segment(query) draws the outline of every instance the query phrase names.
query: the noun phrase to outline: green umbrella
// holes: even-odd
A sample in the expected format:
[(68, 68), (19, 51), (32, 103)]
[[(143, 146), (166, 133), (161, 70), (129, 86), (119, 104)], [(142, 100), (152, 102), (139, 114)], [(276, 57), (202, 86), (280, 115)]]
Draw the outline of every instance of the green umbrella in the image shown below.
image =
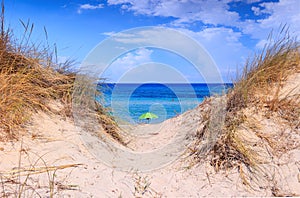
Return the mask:
[(138, 118), (141, 119), (148, 119), (146, 120), (153, 119), (157, 118), (159, 117), (155, 114), (148, 112), (143, 114)]

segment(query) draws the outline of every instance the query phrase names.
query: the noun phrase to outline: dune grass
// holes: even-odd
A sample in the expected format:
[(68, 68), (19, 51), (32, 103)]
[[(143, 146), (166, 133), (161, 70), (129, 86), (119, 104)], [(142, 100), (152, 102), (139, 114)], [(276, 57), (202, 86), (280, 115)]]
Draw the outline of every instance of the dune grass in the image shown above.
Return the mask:
[[(49, 45), (47, 40), (48, 34), (45, 29), (46, 44), (33, 42), (31, 36), (35, 26), (29, 22), (20, 21), (24, 29), (24, 33), (21, 39), (15, 39), (12, 29), (6, 27), (4, 15), (4, 4), (2, 0), (2, 10), (0, 16), (0, 142), (11, 140), (17, 140), (27, 133), (25, 126), (30, 122), (32, 114), (43, 111), (49, 114), (55, 114), (74, 119), (72, 112), (74, 85), (75, 81), (78, 76), (78, 72), (73, 67), (73, 61), (68, 61), (61, 63), (57, 63), (57, 49)], [(0, 171), (0, 196), (7, 197), (13, 196), (18, 197), (41, 197), (38, 191), (37, 183), (32, 184), (32, 177), (36, 175), (48, 176), (49, 184), (49, 197), (54, 197), (54, 187), (67, 189), (71, 186), (59, 186), (59, 183), (54, 182), (56, 171), (62, 169), (76, 167), (81, 164), (71, 164), (56, 166), (49, 165), (44, 161), (43, 156), (39, 156), (37, 161), (28, 165), (28, 167), (23, 167), (21, 160), (23, 153), (27, 153), (21, 147), (18, 167), (10, 171)], [(102, 106), (96, 100), (92, 100), (94, 108), (89, 110), (97, 117), (98, 124), (101, 125), (105, 132), (124, 145), (123, 141), (118, 132), (114, 118), (108, 115), (106, 109)], [(101, 92), (95, 92), (95, 98), (100, 98)], [(43, 162), (45, 166), (38, 166), (36, 162)], [(88, 87), (82, 87), (81, 91), (83, 94)], [(85, 79), (89, 78), (86, 75)]]
[[(245, 67), (228, 96), (226, 118), (224, 132), (212, 151), (212, 159), (211, 164), (218, 169), (238, 168), (242, 180), (245, 185), (253, 189), (257, 189), (266, 187), (270, 189), (273, 195), (292, 195), (291, 192), (281, 192), (274, 180), (274, 176), (275, 172), (271, 172), (265, 165), (270, 163), (274, 165), (273, 159), (292, 149), (299, 148), (300, 145), (291, 138), (299, 126), (300, 106), (298, 101), (299, 94), (292, 97), (285, 96), (281, 98), (279, 94), (288, 77), (296, 73), (300, 73), (300, 61), (299, 44), (296, 39), (289, 36), (288, 31), (284, 26), (278, 38), (274, 40), (270, 36), (270, 42), (259, 55), (254, 56), (252, 60), (247, 61)], [(260, 129), (261, 121), (257, 118), (251, 118), (252, 114), (256, 115), (261, 114), (264, 119), (274, 119), (280, 125), (285, 126), (284, 130), (280, 132), (280, 136), (285, 138), (280, 141), (267, 132)]]
[[(259, 120), (255, 120), (249, 117), (249, 113), (255, 115), (262, 114), (264, 118), (268, 119), (277, 117), (290, 127), (289, 131), (289, 136), (299, 128), (299, 118), (300, 114), (299, 93), (292, 97), (279, 95), (282, 86), (289, 76), (296, 73), (300, 73), (300, 45), (296, 38), (290, 36), (288, 29), (285, 25), (277, 36), (270, 35), (268, 39), (269, 41), (261, 53), (257, 54), (246, 62), (243, 70), (234, 83), (233, 89), (226, 95), (227, 99), (225, 123), (215, 144), (207, 155), (212, 166), (217, 170), (226, 170), (234, 168), (238, 168), (243, 183), (251, 187), (256, 180), (259, 186), (269, 173), (264, 168), (262, 164), (270, 162), (267, 155), (273, 155), (269, 158), (272, 159), (279, 151), (292, 149), (300, 145), (296, 141), (290, 145), (283, 142), (277, 142), (269, 136), (273, 136), (260, 132)], [(266, 148), (254, 147), (255, 142), (266, 142), (266, 145), (271, 149), (273, 153), (259, 152)], [(204, 155), (198, 150), (193, 149), (196, 160), (202, 161)], [(199, 134), (203, 134), (209, 133), (209, 122), (205, 121), (205, 125)], [(196, 144), (203, 144), (203, 135), (199, 139)], [(280, 136), (285, 136), (284, 131)]]
[[(281, 87), (280, 88), (281, 83), (285, 81), (289, 75), (299, 71), (300, 56), (299, 55), (299, 42), (297, 42), (296, 38), (290, 36), (288, 28), (283, 26), (278, 36), (269, 35), (268, 42), (260, 54), (256, 54), (252, 59), (249, 58), (246, 62), (241, 74), (237, 76), (237, 80), (234, 83), (234, 88), (229, 95), (229, 98), (227, 107), (227, 111), (232, 112), (245, 107), (258, 99), (265, 99), (264, 95), (270, 95), (270, 88), (276, 86), (277, 88), (269, 100), (271, 110), (277, 110), (279, 99), (277, 94)], [(261, 97), (256, 93), (260, 93), (262, 97)]]
[[(223, 143), (216, 146), (216, 154), (224, 155), (234, 151), (234, 155), (230, 157), (228, 156), (224, 158), (230, 164), (232, 159), (236, 159), (248, 165), (253, 165), (258, 162), (256, 153), (250, 152), (244, 142), (239, 140), (239, 136), (236, 132), (238, 127), (245, 122), (246, 118), (242, 109), (254, 107), (258, 109), (258, 111), (264, 111), (266, 116), (276, 113), (292, 125), (293, 128), (298, 127), (299, 123), (297, 123), (300, 114), (299, 110), (300, 108), (297, 99), (299, 95), (292, 98), (287, 97), (281, 98), (279, 96), (280, 89), (289, 76), (300, 71), (300, 46), (295, 37), (290, 37), (287, 27), (283, 27), (281, 31), (277, 37), (273, 38), (271, 33), (269, 38), (269, 42), (259, 55), (255, 55), (253, 59), (246, 62), (244, 69), (242, 73), (234, 84), (234, 87), (228, 95), (225, 134), (223, 138)], [(224, 142), (227, 146), (229, 152), (219, 151), (220, 147), (224, 147)]]
[[(292, 129), (299, 127), (300, 106), (298, 102), (299, 94), (292, 97), (279, 97), (279, 93), (284, 83), (290, 75), (300, 72), (300, 46), (295, 37), (291, 37), (289, 34), (288, 28), (284, 26), (277, 37), (273, 38), (272, 34), (270, 34), (268, 43), (259, 55), (255, 55), (253, 59), (246, 62), (244, 69), (242, 73), (234, 84), (234, 87), (228, 95), (226, 120), (225, 127), (225, 135), (223, 141), (225, 141), (227, 146), (232, 147), (229, 150), (238, 152), (234, 154), (233, 159), (236, 158), (249, 165), (254, 165), (259, 161), (257, 158), (258, 154), (250, 151), (247, 147), (246, 143), (240, 140), (239, 134), (236, 133), (238, 127), (248, 119), (243, 112), (244, 109), (253, 107), (258, 111), (264, 112), (264, 117), (269, 117), (274, 113), (289, 123)], [(225, 160), (232, 159), (232, 157), (226, 157)], [(225, 152), (220, 152), (224, 154)]]
[(65, 104), (69, 104), (71, 99), (72, 85), (76, 74), (65, 70), (58, 70), (61, 68), (70, 68), (69, 62), (66, 64), (58, 64), (54, 62), (54, 49), (52, 52), (48, 45), (41, 47), (41, 45), (36, 45), (30, 42), (31, 36), (33, 29), (33, 24), (27, 23), (22, 23), (24, 28), (24, 34), (22, 39), (18, 41), (13, 39), (13, 31), (9, 28), (5, 28), (4, 9), (3, 1), (2, 4), (0, 38), (0, 119), (0, 141), (13, 138), (17, 138), (21, 130), (24, 123), (29, 120), (31, 113), (39, 110), (48, 111), (54, 111), (49, 104), (49, 100), (59, 100)]
[[(23, 37), (18, 40), (14, 38), (13, 30), (6, 27), (4, 15), (4, 4), (2, 1), (2, 11), (0, 17), (0, 82), (0, 141), (4, 141), (10, 139), (18, 139), (20, 136), (25, 123), (30, 120), (31, 114), (40, 111), (46, 111), (50, 113), (57, 113), (72, 118), (72, 95), (74, 91), (74, 84), (79, 72), (73, 68), (73, 61), (68, 61), (61, 63), (57, 63), (57, 50), (55, 46), (51, 47), (48, 43), (48, 34), (45, 28), (46, 44), (32, 42), (31, 35), (35, 26), (29, 22), (20, 21), (24, 29)], [(116, 125), (113, 118), (107, 114), (107, 111), (95, 100), (91, 101), (96, 103), (96, 108), (91, 110), (97, 115), (99, 123), (103, 126), (104, 130), (115, 139), (122, 143), (122, 140), (118, 133)], [(57, 108), (53, 108), (53, 103), (59, 102), (64, 107), (57, 112)], [(98, 92), (96, 92), (95, 98), (102, 94)], [(89, 89), (86, 87), (80, 92), (85, 92), (84, 89)]]

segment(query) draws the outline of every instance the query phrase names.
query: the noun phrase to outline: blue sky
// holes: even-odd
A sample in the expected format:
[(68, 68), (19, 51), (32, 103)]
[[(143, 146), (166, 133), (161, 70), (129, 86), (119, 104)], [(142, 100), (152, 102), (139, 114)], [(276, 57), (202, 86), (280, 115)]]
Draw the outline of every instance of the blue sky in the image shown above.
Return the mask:
[[(44, 26), (46, 27), (50, 43), (57, 43), (59, 60), (63, 61), (68, 58), (76, 59), (80, 63), (96, 45), (113, 34), (127, 29), (145, 26), (157, 26), (173, 28), (186, 34), (200, 43), (211, 56), (215, 62), (225, 82), (231, 80), (239, 65), (242, 65), (246, 58), (255, 52), (261, 50), (271, 29), (277, 30), (281, 24), (289, 25), (291, 34), (300, 36), (300, 0), (270, 0), (266, 1), (256, 0), (140, 0), (50, 0), (6, 0), (6, 20), (14, 30), (16, 37), (20, 38), (23, 30), (19, 18), (23, 21), (29, 20), (34, 23), (35, 29), (32, 39), (37, 42), (45, 40)], [(158, 62), (172, 66), (185, 75), (189, 82), (203, 81), (188, 62), (176, 55), (161, 50), (146, 48), (142, 48), (127, 53), (115, 61), (111, 70), (106, 72), (107, 77), (112, 81), (117, 82), (122, 73), (141, 64), (149, 62)]]

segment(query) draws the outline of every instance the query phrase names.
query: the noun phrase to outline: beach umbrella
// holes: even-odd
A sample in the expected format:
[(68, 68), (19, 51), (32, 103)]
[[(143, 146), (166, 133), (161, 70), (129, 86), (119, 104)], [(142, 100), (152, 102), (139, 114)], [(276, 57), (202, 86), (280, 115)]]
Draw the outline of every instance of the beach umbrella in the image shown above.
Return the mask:
[(141, 119), (147, 119), (148, 120), (158, 118), (158, 116), (157, 115), (153, 113), (148, 112), (143, 114), (138, 118)]

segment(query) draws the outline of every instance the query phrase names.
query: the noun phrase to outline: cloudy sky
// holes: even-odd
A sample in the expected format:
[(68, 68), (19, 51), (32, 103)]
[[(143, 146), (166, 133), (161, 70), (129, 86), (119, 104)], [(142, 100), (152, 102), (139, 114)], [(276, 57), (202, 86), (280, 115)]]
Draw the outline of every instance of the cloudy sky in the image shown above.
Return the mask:
[[(153, 26), (173, 28), (193, 38), (208, 52), (218, 68), (224, 81), (231, 81), (238, 66), (242, 65), (248, 56), (262, 49), (271, 30), (277, 30), (282, 25), (287, 24), (290, 29), (290, 33), (294, 35), (300, 35), (300, 0), (294, 0), (177, 0), (69, 0), (6, 0), (6, 20), (15, 31), (16, 38), (20, 38), (23, 30), (20, 20), (34, 23), (35, 31), (32, 37), (36, 42), (45, 40), (44, 26), (48, 33), (49, 43), (57, 43), (59, 59), (62, 61), (68, 58), (76, 59), (80, 63), (97, 44), (115, 33), (129, 29), (146, 26)], [(181, 73), (191, 82), (204, 81), (197, 76), (189, 63), (181, 58), (167, 51), (144, 47), (124, 54), (114, 61), (110, 70), (105, 73), (111, 81), (117, 82), (124, 73), (131, 69), (150, 62), (156, 62), (172, 66)]]

